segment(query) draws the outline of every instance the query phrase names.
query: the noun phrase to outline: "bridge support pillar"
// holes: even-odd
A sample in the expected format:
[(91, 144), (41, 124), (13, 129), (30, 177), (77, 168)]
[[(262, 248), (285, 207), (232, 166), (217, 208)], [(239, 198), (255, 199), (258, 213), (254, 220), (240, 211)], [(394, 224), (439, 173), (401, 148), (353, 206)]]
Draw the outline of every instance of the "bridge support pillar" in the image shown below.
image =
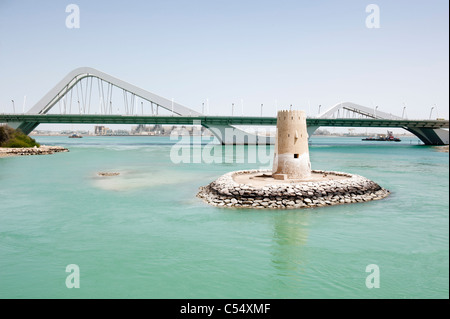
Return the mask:
[(39, 124), (40, 123), (24, 122), (7, 122), (7, 125), (14, 129), (20, 129), (24, 134), (29, 135)]
[(307, 126), (308, 139), (310, 138), (319, 127), (320, 126), (316, 126), (310, 125), (311, 126)]
[(229, 125), (208, 125), (210, 126), (203, 125), (209, 130), (210, 130), (221, 143), (223, 145), (267, 145), (274, 144), (274, 137), (268, 136), (262, 136), (249, 133)]
[(449, 143), (449, 131), (444, 129), (419, 128), (404, 128), (409, 131), (415, 135), (426, 145), (448, 145)]
[[(10, 127), (14, 129), (16, 129), (20, 127), (20, 125), (24, 122), (7, 122), (6, 124)], [(27, 133), (23, 132), (28, 135), (30, 133)]]
[(17, 128), (21, 130), (24, 133), (28, 135), (39, 125), (39, 123), (29, 122), (21, 122), (19, 126)]

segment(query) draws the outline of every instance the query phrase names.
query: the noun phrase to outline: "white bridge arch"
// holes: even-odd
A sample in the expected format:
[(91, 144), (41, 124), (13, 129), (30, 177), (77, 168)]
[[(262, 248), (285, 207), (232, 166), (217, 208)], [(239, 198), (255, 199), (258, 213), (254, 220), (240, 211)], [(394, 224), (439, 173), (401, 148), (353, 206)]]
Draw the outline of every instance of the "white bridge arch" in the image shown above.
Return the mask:
[[(159, 108), (169, 111), (173, 115), (182, 116), (203, 117), (203, 114), (173, 101), (150, 92), (98, 70), (88, 67), (82, 67), (74, 70), (69, 73), (25, 114), (32, 115), (45, 115), (59, 103), (65, 104), (70, 91), (70, 103), (72, 103), (72, 92), (77, 91), (78, 105), (80, 115), (88, 109), (89, 114), (90, 105), (93, 83), (93, 79), (97, 78), (102, 114), (112, 115), (112, 100), (113, 88), (118, 88), (123, 91), (124, 104), (128, 106), (128, 98), (135, 103), (136, 96), (144, 101), (150, 102), (153, 116), (153, 106), (156, 106), (156, 116)], [(380, 111), (376, 108), (370, 108), (350, 102), (343, 102), (335, 105), (311, 120), (317, 119), (358, 118), (397, 120), (403, 120), (399, 117)], [(200, 123), (211, 131), (224, 144), (274, 144), (274, 138), (267, 136), (257, 136), (243, 131), (229, 124), (214, 124)], [(426, 144), (435, 145), (448, 144), (448, 130), (432, 128), (423, 128), (400, 126), (416, 135)], [(28, 134), (38, 126), (40, 122), (17, 122), (13, 121), (8, 124)], [(316, 121), (316, 125), (308, 123), (308, 133), (311, 137), (319, 126)], [(104, 94), (104, 82), (107, 88), (106, 98)], [(126, 115), (134, 115), (133, 111), (129, 114), (127, 110)], [(80, 87), (82, 97), (78, 96)], [(321, 125), (328, 125), (321, 121)], [(67, 111), (65, 106), (63, 114)]]
[[(350, 102), (342, 102), (336, 104), (322, 113), (318, 115), (318, 118), (323, 119), (352, 118), (361, 118), (387, 120), (405, 120), (405, 118), (393, 115), (392, 113), (388, 113), (378, 110), (378, 107), (370, 108)], [(441, 128), (422, 128), (403, 126), (402, 128), (414, 134), (426, 144), (431, 145), (436, 145), (449, 144), (449, 131)], [(311, 137), (319, 127), (319, 126), (310, 125), (312, 126), (308, 126), (308, 133)]]

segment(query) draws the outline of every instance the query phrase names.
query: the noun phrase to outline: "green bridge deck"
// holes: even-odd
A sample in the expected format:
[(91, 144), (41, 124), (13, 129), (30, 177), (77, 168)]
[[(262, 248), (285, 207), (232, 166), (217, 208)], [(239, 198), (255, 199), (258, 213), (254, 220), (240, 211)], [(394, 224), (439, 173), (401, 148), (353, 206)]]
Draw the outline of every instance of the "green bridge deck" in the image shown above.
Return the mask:
[[(44, 124), (150, 124), (173, 125), (187, 125), (200, 124), (208, 126), (219, 125), (256, 125), (269, 126), (276, 125), (277, 117), (257, 117), (235, 116), (152, 116), (130, 115), (81, 115), (41, 114), (34, 115), (28, 114), (0, 114), (0, 123), (17, 122), (24, 122)], [(314, 126), (351, 127), (375, 127), (398, 128), (424, 128), (428, 129), (449, 128), (449, 120), (410, 120), (406, 119), (402, 120), (378, 119), (338, 118), (334, 119), (314, 118), (307, 118), (307, 126)]]

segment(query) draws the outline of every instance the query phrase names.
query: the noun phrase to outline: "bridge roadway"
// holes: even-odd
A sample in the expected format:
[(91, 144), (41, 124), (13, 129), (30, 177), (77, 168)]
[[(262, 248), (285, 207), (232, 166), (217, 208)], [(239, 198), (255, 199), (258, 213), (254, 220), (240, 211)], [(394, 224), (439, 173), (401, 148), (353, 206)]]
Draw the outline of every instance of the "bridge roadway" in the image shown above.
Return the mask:
[[(173, 125), (186, 125), (201, 124), (206, 126), (213, 125), (251, 125), (272, 126), (276, 125), (277, 117), (258, 117), (236, 116), (159, 116), (125, 115), (84, 115), (42, 114), (0, 114), (0, 123), (23, 122), (45, 124), (150, 124)], [(356, 118), (337, 118), (333, 119), (325, 118), (307, 118), (307, 126), (314, 126), (345, 127), (368, 127), (401, 128), (408, 129), (412, 128), (429, 129), (449, 128), (449, 120), (415, 120), (401, 119), (403, 120)]]
[[(202, 115), (188, 116), (160, 116), (126, 115), (100, 115), (28, 114), (0, 114), (0, 123), (8, 123), (12, 127), (21, 129), (24, 133), (28, 134), (40, 124), (151, 124), (174, 125), (187, 125), (200, 124), (210, 130), (224, 144), (244, 144), (249, 143), (248, 138), (255, 139), (254, 143), (273, 144), (275, 140), (270, 137), (254, 136), (236, 128), (232, 134), (227, 134), (227, 130), (234, 125), (249, 125), (272, 126), (276, 125), (276, 117), (206, 116)], [(307, 118), (308, 133), (311, 137), (317, 128), (322, 126), (337, 127), (369, 127), (392, 128), (402, 128), (411, 132), (428, 145), (449, 145), (449, 131), (444, 129), (449, 127), (449, 120), (422, 120), (366, 118)]]

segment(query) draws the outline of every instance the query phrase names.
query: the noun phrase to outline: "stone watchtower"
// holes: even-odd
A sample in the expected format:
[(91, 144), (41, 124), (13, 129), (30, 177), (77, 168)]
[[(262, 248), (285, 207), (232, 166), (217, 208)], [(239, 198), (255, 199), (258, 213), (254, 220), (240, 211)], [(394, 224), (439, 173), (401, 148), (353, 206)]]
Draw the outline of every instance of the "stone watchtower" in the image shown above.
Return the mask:
[(304, 111), (297, 111), (279, 111), (277, 117), (277, 128), (272, 175), (273, 178), (281, 180), (294, 179), (304, 179), (310, 177), (311, 173), (311, 167), (309, 155), (308, 138), (306, 119), (306, 115)]

